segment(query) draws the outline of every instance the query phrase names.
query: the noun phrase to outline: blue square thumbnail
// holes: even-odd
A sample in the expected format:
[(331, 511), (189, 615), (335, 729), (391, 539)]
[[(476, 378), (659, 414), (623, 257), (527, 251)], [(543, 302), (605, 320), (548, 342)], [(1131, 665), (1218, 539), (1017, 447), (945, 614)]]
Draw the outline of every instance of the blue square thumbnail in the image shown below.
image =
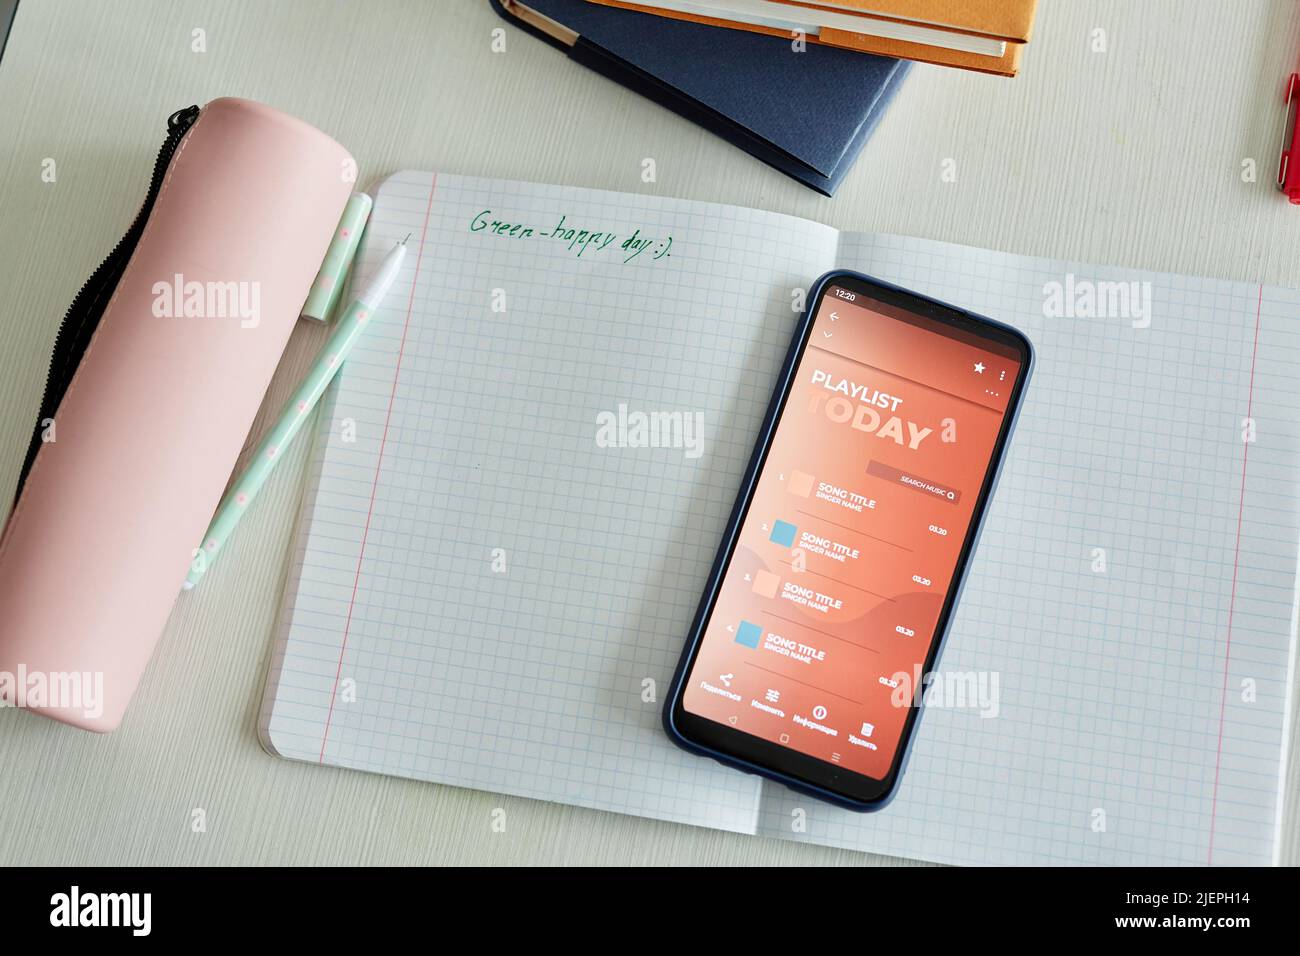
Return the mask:
[(746, 621), (742, 621), (739, 626), (736, 633), (735, 642), (752, 649), (757, 649), (762, 633), (762, 629), (759, 625)]
[(797, 531), (796, 526), (787, 522), (778, 519), (774, 524), (770, 537), (771, 541), (785, 547), (791, 547), (794, 543)]

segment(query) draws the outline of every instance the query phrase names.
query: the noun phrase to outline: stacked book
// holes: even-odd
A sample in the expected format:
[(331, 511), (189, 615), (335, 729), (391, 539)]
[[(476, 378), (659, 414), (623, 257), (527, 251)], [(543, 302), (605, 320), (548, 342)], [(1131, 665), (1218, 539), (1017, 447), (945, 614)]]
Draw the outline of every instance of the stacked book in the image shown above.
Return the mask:
[(788, 42), (759, 34), (673, 19), (576, 0), (490, 0), (501, 15), (517, 27), (548, 42), (574, 60), (682, 115), (814, 190), (830, 197), (844, 179), (901, 85), (911, 64), (897, 58), (867, 55), (813, 43), (796, 55)]
[(676, 19), (798, 39), (844, 49), (1010, 76), (1016, 75), (1025, 43), (1029, 41), (1037, 0), (792, 0), (590, 0), (592, 2)]
[(852, 167), (915, 60), (1014, 76), (1034, 18), (1036, 0), (633, 0), (489, 0), (505, 20), (556, 47), (572, 59), (686, 117), (816, 191), (831, 197)]

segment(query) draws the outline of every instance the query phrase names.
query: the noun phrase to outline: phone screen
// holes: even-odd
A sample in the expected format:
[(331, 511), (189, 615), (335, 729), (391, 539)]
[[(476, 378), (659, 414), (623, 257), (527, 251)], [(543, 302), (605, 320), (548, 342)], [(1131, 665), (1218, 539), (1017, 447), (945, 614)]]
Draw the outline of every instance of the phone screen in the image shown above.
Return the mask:
[(885, 301), (846, 277), (823, 288), (760, 470), (683, 686), (681, 706), (686, 712), (851, 772), (879, 780), (889, 774), (908, 730), (912, 700), (947, 612), (948, 599), (965, 561), (968, 535), (982, 505), (1027, 354), (1023, 347), (908, 307), (907, 294)]

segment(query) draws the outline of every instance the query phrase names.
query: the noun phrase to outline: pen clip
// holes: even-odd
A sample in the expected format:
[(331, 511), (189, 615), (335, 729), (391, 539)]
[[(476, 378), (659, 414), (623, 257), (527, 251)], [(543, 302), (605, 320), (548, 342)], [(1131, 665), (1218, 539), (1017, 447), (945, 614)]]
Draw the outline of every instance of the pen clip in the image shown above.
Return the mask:
[(301, 315), (324, 322), (328, 322), (335, 306), (340, 300), (342, 289), (346, 282), (373, 204), (368, 194), (357, 192), (349, 198), (326, 252), (317, 276), (312, 285), (308, 297), (300, 311)]
[(1289, 78), (1285, 100), (1286, 120), (1284, 124), (1283, 136), (1280, 150), (1279, 167), (1276, 184), (1277, 189), (1285, 191), (1295, 127), (1297, 112), (1296, 100), (1298, 83), (1300, 83), (1300, 74), (1292, 73)]

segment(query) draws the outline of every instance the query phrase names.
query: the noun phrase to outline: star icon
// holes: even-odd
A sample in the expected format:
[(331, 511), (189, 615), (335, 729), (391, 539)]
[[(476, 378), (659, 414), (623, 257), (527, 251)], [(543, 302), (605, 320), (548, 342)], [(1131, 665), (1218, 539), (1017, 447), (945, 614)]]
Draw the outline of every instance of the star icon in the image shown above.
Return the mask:
[(974, 372), (982, 374), (985, 369), (985, 365), (981, 362), (976, 362), (974, 365)]

